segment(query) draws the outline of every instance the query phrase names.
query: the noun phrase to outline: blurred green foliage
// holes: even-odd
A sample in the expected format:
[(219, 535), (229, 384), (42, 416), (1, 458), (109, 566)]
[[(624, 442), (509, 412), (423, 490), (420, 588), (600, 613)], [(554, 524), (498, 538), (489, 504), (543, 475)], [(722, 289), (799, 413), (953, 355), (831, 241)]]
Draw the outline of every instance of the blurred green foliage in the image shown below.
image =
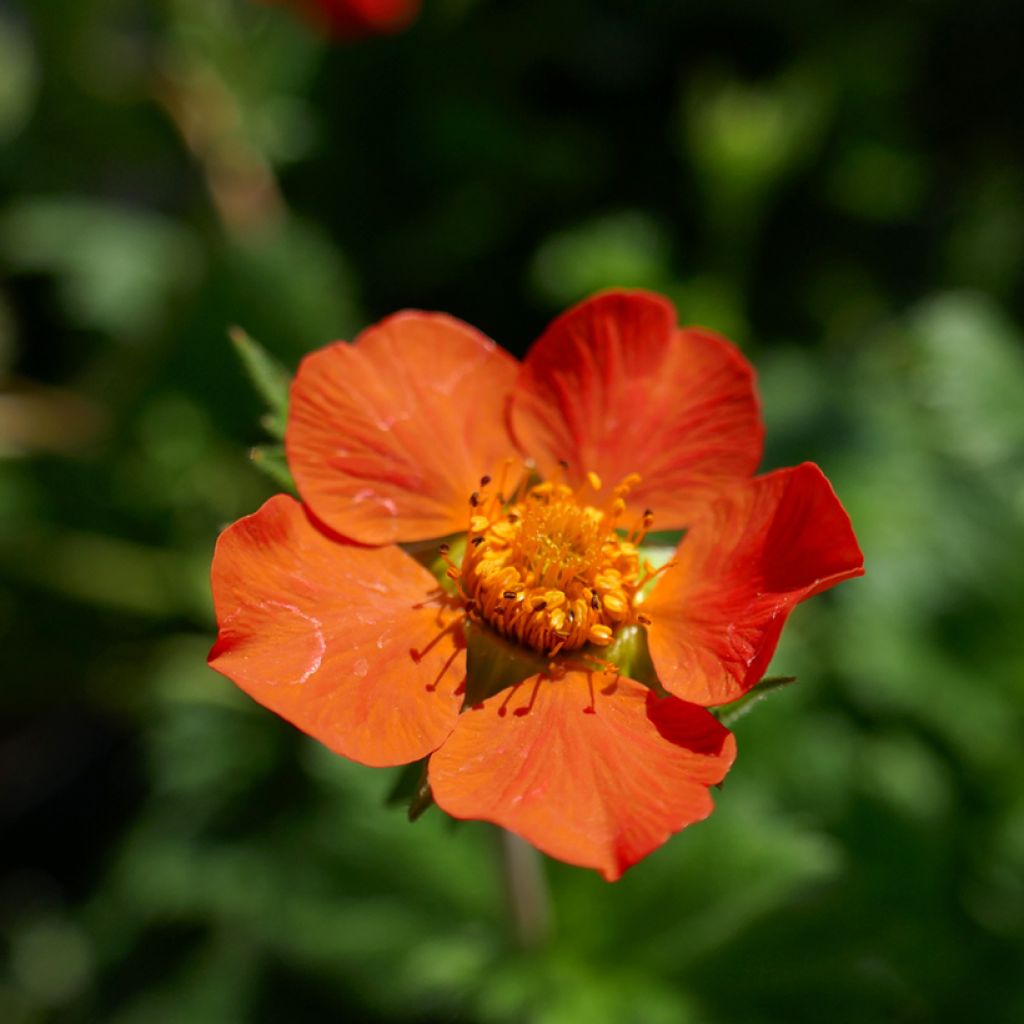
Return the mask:
[[(1019, 5), (991, 0), (903, 5), (761, 5), (610, 0), (435, 2), (407, 34), (330, 49), (282, 10), (241, 0), (25, 0), (0, 4), (0, 618), (4, 682), (0, 747), (0, 1019), (6, 1022), (293, 1022), (341, 1019), (506, 1022), (1016, 1021), (1024, 1018), (1024, 760), (1020, 757), (1024, 698), (1024, 152)], [(741, 753), (711, 819), (672, 841), (612, 887), (588, 873), (549, 863), (555, 930), (549, 949), (521, 951), (509, 923), (494, 833), (430, 813), (412, 827), (384, 802), (394, 778), (335, 759), (205, 669), (213, 628), (206, 576), (216, 530), (256, 507), (276, 486), (245, 455), (269, 439), (226, 332), (240, 324), (290, 368), (305, 352), (402, 306), (447, 309), (520, 353), (554, 313), (594, 289), (626, 283), (671, 294), (683, 318), (734, 336), (760, 369), (772, 467), (814, 458), (827, 470), (853, 517), (867, 557), (867, 576), (799, 609), (772, 668), (800, 678), (737, 724)]]

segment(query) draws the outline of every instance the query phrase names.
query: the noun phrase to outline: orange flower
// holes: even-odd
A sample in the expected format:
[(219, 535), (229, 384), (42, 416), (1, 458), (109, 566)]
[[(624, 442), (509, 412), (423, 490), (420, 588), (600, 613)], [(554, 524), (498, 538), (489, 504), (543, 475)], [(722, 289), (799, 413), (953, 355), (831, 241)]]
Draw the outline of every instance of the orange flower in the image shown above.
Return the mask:
[[(763, 432), (751, 368), (730, 343), (706, 330), (678, 328), (669, 302), (647, 292), (612, 292), (588, 300), (556, 320), (520, 364), (476, 330), (446, 315), (406, 312), (305, 358), (293, 383), (285, 448), (304, 504), (281, 495), (223, 532), (213, 562), (213, 590), (220, 632), (209, 662), (263, 704), (344, 756), (369, 765), (398, 765), (429, 757), (429, 781), (437, 804), (454, 817), (494, 821), (562, 860), (599, 870), (610, 880), (713, 808), (707, 788), (723, 779), (735, 756), (734, 738), (706, 708), (736, 700), (759, 681), (795, 604), (864, 570), (850, 522), (821, 471), (810, 463), (756, 477)], [(659, 569), (650, 564), (643, 541), (653, 527), (687, 531), (673, 558)], [(408, 552), (440, 539), (451, 593)], [(634, 651), (644, 636), (658, 681), (644, 678)]]

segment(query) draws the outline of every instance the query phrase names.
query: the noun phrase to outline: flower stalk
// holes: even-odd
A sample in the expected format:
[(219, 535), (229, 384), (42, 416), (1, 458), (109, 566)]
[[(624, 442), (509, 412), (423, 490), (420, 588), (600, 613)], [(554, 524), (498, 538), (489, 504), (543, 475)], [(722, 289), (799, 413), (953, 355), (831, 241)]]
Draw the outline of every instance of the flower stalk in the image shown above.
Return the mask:
[(542, 856), (535, 848), (513, 833), (499, 828), (498, 833), (504, 886), (517, 941), (522, 948), (528, 950), (541, 948), (547, 944), (552, 934), (553, 922), (549, 888)]

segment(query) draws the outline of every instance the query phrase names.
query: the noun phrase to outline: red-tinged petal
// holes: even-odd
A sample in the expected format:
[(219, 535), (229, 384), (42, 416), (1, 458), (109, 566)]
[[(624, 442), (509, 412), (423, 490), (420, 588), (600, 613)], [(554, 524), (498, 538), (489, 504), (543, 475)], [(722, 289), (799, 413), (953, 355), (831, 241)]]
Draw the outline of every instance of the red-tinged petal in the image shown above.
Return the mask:
[(493, 473), (514, 450), (505, 426), (508, 396), (516, 373), (516, 361), (478, 331), (444, 314), (398, 313), (362, 333), (353, 344), (338, 342), (308, 356), (302, 362), (292, 386), (286, 441), (288, 461), (301, 495), (317, 517), (342, 534), (368, 545), (428, 539), (467, 529), (469, 496), (485, 473)]
[(697, 704), (711, 706), (735, 700), (759, 681), (773, 654), (787, 616), (798, 603), (842, 581), (863, 574), (863, 558), (846, 513), (820, 468), (810, 463), (764, 475), (719, 498), (685, 536), (677, 552), (677, 563), (658, 583), (643, 608), (653, 622), (648, 628), (649, 651), (661, 682), (674, 695)]
[(722, 780), (736, 755), (733, 736), (708, 712), (673, 698), (660, 698), (636, 682), (573, 671), (558, 679), (535, 676), (463, 712), (451, 737), (430, 759), (429, 778), (436, 803), (453, 817), (487, 820), (516, 833), (555, 858), (601, 871), (609, 882), (663, 843), (673, 833), (710, 815), (713, 805), (707, 787)]
[(407, 27), (419, 13), (419, 0), (315, 0), (316, 4), (329, 21), (334, 32), (342, 36), (351, 36), (363, 34), (392, 32)]
[(299, 8), (315, 26), (342, 39), (353, 39), (367, 35), (394, 32), (407, 27), (419, 13), (420, 0), (268, 0), (272, 3), (287, 4)]
[(432, 576), (398, 548), (360, 548), (333, 537), (316, 525), (301, 504), (284, 495), (271, 498), (257, 513), (234, 523), (218, 539), (212, 570), (212, 587), (220, 635), (209, 656), (211, 666), (234, 681), (252, 697), (338, 753), (361, 763), (377, 766), (401, 764), (421, 759), (441, 744), (453, 728), (460, 708), (466, 666), (459, 633), (443, 630), (438, 607), (428, 596), (438, 588)]
[(707, 330), (677, 328), (674, 307), (661, 296), (643, 292), (612, 292), (589, 299), (555, 320), (529, 353), (522, 366), (513, 397), (512, 424), (520, 445), (549, 474), (558, 460), (566, 460), (575, 484), (591, 469), (610, 485), (635, 472), (643, 478), (628, 498), (633, 512), (654, 509), (656, 529), (677, 529), (689, 524), (699, 509), (727, 483), (751, 477), (762, 455), (763, 431), (752, 368), (733, 345)]

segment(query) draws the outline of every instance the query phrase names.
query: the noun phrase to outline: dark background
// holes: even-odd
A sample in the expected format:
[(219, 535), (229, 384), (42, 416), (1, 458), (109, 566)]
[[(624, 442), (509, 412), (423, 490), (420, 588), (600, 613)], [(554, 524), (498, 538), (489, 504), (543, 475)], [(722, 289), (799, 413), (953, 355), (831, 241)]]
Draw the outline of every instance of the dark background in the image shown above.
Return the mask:
[[(284, 11), (241, 0), (5, 0), (0, 10), (0, 1012), (3, 1022), (295, 1022), (343, 1019), (509, 1022), (1015, 1021), (1024, 1019), (1020, 966), (1024, 933), (1024, 346), (1023, 7), (991, 0), (882, 3), (426, 0), (424, 16), (405, 34), (332, 46)], [(344, 763), (257, 707), (204, 665), (213, 630), (206, 574), (216, 532), (275, 490), (245, 455), (264, 441), (259, 404), (225, 336), (240, 323), (285, 364), (402, 306), (444, 310), (474, 323), (517, 354), (570, 302), (607, 285), (647, 286), (672, 296), (683, 320), (729, 334), (759, 369), (769, 434), (765, 469), (813, 458), (826, 470), (851, 514), (866, 554), (867, 576), (798, 610), (772, 667), (800, 679), (738, 724), (740, 756), (709, 821), (676, 838), (611, 887), (591, 873), (548, 863), (555, 933), (546, 948), (521, 951), (510, 925), (493, 831), (431, 813), (412, 827), (384, 802), (393, 774)]]

